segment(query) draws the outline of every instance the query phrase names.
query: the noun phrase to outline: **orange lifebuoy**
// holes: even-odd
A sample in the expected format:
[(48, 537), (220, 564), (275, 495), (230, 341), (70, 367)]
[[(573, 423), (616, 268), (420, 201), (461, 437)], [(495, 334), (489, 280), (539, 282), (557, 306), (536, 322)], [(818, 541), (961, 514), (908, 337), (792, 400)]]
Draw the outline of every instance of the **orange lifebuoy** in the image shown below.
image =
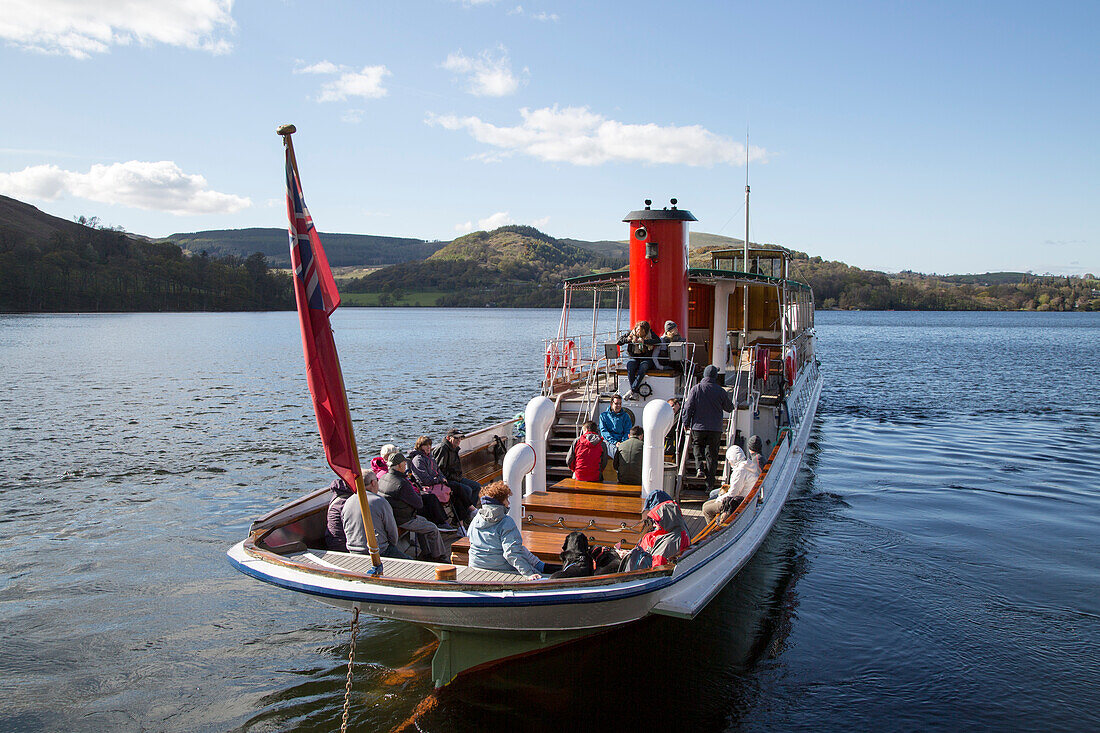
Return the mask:
[(579, 362), (579, 350), (573, 340), (569, 340), (565, 347), (563, 357), (570, 376), (575, 376), (577, 372), (577, 365)]
[(545, 379), (548, 380), (552, 379), (554, 373), (557, 369), (560, 363), (560, 356), (557, 351), (556, 344), (552, 341), (548, 346), (545, 357)]
[(786, 379), (788, 384), (793, 384), (794, 381), (797, 374), (797, 355), (795, 347), (792, 346), (789, 351), (785, 359)]

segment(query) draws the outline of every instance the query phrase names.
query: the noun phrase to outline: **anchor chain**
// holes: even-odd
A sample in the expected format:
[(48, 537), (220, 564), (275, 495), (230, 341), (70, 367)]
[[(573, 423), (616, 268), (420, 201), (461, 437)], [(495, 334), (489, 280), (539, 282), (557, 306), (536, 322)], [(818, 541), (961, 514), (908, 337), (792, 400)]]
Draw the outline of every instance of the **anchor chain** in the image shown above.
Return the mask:
[(357, 635), (359, 619), (359, 607), (354, 607), (354, 615), (351, 624), (351, 635), (345, 689), (345, 693), (342, 716), (341, 729), (341, 733), (346, 733), (347, 729), (350, 707), (356, 639)]

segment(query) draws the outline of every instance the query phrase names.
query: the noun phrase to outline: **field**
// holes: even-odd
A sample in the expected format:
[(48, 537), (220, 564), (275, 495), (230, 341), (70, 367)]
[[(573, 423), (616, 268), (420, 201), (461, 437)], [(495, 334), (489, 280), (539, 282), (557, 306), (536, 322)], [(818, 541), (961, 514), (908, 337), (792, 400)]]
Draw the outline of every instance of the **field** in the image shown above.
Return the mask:
[(439, 297), (448, 294), (437, 291), (416, 291), (412, 292), (401, 292), (397, 297), (391, 296), (393, 302), (379, 303), (380, 299), (385, 298), (387, 294), (371, 293), (341, 293), (341, 301), (343, 305), (368, 307), (384, 305), (389, 306), (435, 306)]

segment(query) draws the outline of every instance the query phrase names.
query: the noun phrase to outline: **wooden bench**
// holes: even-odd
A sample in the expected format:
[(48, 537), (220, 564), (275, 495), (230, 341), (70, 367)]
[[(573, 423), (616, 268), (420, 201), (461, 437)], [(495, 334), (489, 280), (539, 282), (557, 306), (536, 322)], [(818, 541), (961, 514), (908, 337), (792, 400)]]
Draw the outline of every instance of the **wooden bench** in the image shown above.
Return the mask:
[(552, 485), (547, 489), (551, 493), (572, 493), (591, 494), (605, 496), (634, 497), (641, 498), (641, 485), (611, 484), (596, 482), (589, 482), (581, 481), (571, 478), (566, 478)]
[[(544, 562), (559, 563), (562, 545), (567, 532), (540, 528), (523, 528), (522, 533), (524, 546)], [(451, 548), (451, 563), (457, 565), (468, 565), (469, 538), (464, 537), (455, 541)], [(614, 540), (608, 541), (597, 539), (597, 544), (613, 544), (622, 538), (624, 548), (631, 549), (641, 535), (617, 535)], [(585, 533), (591, 536), (594, 533)]]
[(634, 521), (639, 519), (643, 503), (640, 496), (602, 495), (562, 492), (532, 493), (523, 499), (526, 513), (563, 515), (567, 516), (604, 517)]

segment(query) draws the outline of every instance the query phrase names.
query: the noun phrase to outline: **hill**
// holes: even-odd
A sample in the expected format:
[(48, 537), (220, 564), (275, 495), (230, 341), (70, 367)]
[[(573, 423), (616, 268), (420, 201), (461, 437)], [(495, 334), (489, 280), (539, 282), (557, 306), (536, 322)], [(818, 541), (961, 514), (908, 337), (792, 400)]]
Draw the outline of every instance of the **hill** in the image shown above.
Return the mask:
[[(233, 256), (242, 258), (256, 252), (262, 253), (273, 267), (290, 268), (287, 228), (247, 228), (234, 230), (211, 230), (189, 233), (172, 234), (162, 240), (175, 243), (193, 255), (205, 251), (212, 256)], [(331, 267), (360, 266), (377, 266), (427, 258), (443, 246), (444, 242), (429, 242), (418, 239), (356, 234), (321, 233), (322, 242)]]
[(67, 221), (47, 214), (32, 206), (0, 195), (0, 312), (260, 310), (293, 308), (293, 294), (289, 277), (270, 272), (263, 256), (257, 253), (245, 258), (188, 257), (177, 244), (152, 241), (116, 230), (98, 228), (96, 219), (84, 223)]
[(505, 226), (490, 232), (480, 231), (459, 238), (441, 248), (426, 260), (392, 265), (364, 277), (348, 281), (343, 286), (344, 292), (368, 294), (372, 296), (358, 301), (371, 304), (394, 304), (414, 295), (413, 302), (436, 305), (539, 307), (557, 305), (561, 298), (560, 282), (565, 278), (620, 266), (622, 261), (596, 254), (527, 226)]

